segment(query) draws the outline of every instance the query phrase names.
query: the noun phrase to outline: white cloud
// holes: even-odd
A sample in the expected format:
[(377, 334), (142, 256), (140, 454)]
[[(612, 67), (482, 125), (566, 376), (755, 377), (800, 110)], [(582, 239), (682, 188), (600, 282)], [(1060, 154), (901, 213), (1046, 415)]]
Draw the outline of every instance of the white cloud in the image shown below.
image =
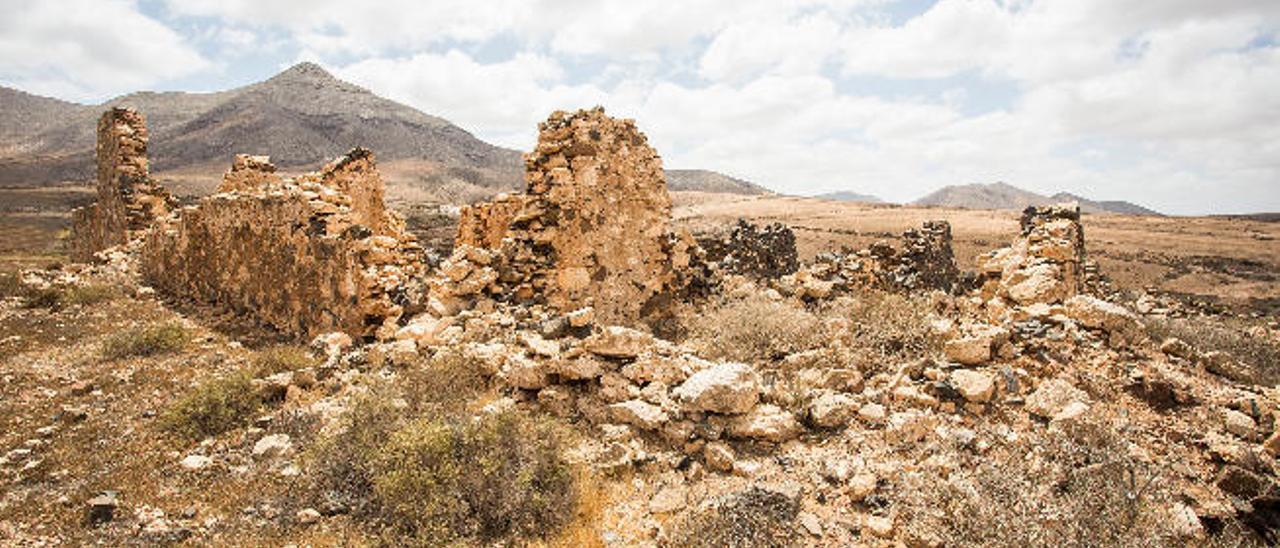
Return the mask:
[(109, 95), (131, 91), (165, 80), (180, 77), (207, 68), (210, 63), (184, 41), (183, 37), (164, 25), (139, 13), (134, 2), (119, 0), (70, 0), (63, 2), (6, 1), (0, 3), (0, 10), (6, 15), (0, 19), (0, 79), (27, 91), (80, 100), (104, 98)]

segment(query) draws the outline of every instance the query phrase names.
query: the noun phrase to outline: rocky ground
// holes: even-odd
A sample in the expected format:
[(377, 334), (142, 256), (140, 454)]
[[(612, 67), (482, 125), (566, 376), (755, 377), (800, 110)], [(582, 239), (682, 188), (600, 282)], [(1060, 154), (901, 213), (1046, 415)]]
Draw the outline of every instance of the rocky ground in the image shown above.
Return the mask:
[[(469, 310), (411, 321), (390, 343), (357, 345), (341, 334), (298, 345), (212, 310), (163, 300), (120, 271), (71, 265), (6, 274), (0, 311), (0, 482), (0, 541), (7, 545), (328, 545), (425, 543), (587, 545), (909, 545), (1265, 545), (1277, 542), (1277, 362), (1280, 334), (1274, 318), (1211, 314), (1152, 296), (1111, 302), (1093, 296), (1027, 297), (1053, 291), (1000, 286), (1026, 277), (1001, 278), (985, 293), (907, 292), (835, 283), (806, 260), (800, 274), (758, 278), (730, 274), (709, 295), (677, 305), (658, 335), (596, 321), (590, 308), (562, 312), (479, 299)], [(443, 268), (484, 269), (462, 248)], [(473, 512), (510, 525), (489, 531), (467, 515)], [(440, 432), (454, 432), (445, 454), (432, 452)]]

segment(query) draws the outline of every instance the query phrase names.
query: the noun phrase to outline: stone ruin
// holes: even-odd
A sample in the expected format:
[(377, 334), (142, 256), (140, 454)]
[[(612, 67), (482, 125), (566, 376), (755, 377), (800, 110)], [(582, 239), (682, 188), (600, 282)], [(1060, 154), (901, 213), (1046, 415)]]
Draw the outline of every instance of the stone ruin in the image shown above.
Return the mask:
[(445, 312), (457, 307), (453, 301), (483, 292), (505, 302), (543, 302), (564, 312), (591, 306), (598, 321), (617, 324), (631, 324), (666, 313), (673, 297), (691, 283), (686, 277), (698, 254), (692, 236), (671, 233), (671, 205), (659, 157), (632, 121), (609, 118), (599, 107), (574, 113), (556, 112), (541, 124), (537, 148), (524, 156), (526, 191), (462, 209), (454, 255), (441, 269), (450, 282), (432, 285), (432, 300)]
[(867, 248), (851, 252), (825, 253), (818, 256), (813, 263), (792, 276), (796, 292), (819, 298), (833, 290), (846, 291), (858, 288), (873, 287), (889, 291), (912, 292), (935, 290), (952, 293), (966, 289), (954, 260), (950, 224), (945, 221), (928, 221), (919, 229), (909, 229), (903, 233), (900, 250), (883, 241), (876, 242)]
[(1052, 206), (1033, 206), (1026, 209), (1021, 218), (1021, 235), (1011, 246), (994, 251), (979, 259), (979, 273), (984, 301), (997, 296), (1024, 306), (1039, 303), (1059, 303), (1081, 292), (1085, 283), (1085, 257), (1084, 238), (1078, 205), (1056, 205)]
[(176, 203), (166, 190), (149, 177), (147, 155), (148, 135), (144, 115), (133, 110), (124, 108), (111, 108), (100, 117), (97, 129), (97, 200), (94, 204), (74, 210), (70, 243), (72, 259), (80, 261), (89, 261), (99, 252), (124, 243), (151, 225), (155, 219), (166, 214)]
[(364, 339), (391, 337), (402, 319), (423, 301), (421, 249), (397, 216), (384, 208), (382, 183), (371, 152), (359, 148), (327, 165), (319, 172), (288, 180), (279, 176), (266, 156), (238, 155), (216, 194), (190, 206), (176, 209), (176, 201), (147, 174), (147, 131), (143, 115), (131, 109), (114, 108), (103, 114), (98, 127), (98, 202), (74, 212), (72, 256), (79, 261), (124, 259), (127, 270), (135, 267), (143, 280), (171, 297), (218, 305), (290, 334), (306, 337), (337, 330)]
[(240, 155), (224, 179), (220, 192), (159, 221), (146, 237), (139, 256), (142, 279), (168, 294), (221, 306), (288, 333), (312, 336), (337, 330), (365, 340), (389, 338), (423, 298), (421, 280), (425, 266), (417, 240), (404, 230), (403, 221), (383, 206), (383, 184), (370, 151), (357, 148), (315, 173), (288, 180), (279, 177), (266, 157)]
[(776, 278), (795, 273), (799, 268), (795, 234), (791, 229), (780, 223), (774, 223), (760, 227), (740, 218), (727, 237), (708, 236), (699, 238), (697, 243), (706, 251), (706, 260), (715, 265), (724, 273), (737, 274), (758, 278)]

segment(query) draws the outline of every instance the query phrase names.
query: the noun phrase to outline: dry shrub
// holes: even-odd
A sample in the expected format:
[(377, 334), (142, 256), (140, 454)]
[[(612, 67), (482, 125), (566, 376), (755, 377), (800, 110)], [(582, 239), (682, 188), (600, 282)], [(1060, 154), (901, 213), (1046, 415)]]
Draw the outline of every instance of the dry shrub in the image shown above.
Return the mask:
[(0, 299), (5, 298), (22, 296), (25, 289), (16, 273), (12, 272), (0, 272)]
[(482, 387), (474, 377), (461, 374), (476, 368), (459, 357), (443, 356), (425, 365), (420, 378), (377, 387), (352, 403), (337, 433), (319, 440), (309, 451), (306, 461), (318, 507), (348, 511), (380, 527), (385, 542), (392, 545), (515, 542), (552, 535), (576, 516), (576, 478), (561, 455), (561, 439), (551, 425), (514, 413), (471, 415), (463, 413), (465, 394), (475, 395)]
[(98, 284), (89, 285), (53, 286), (42, 289), (32, 289), (28, 288), (20, 291), (23, 298), (23, 306), (27, 308), (42, 308), (57, 311), (72, 305), (86, 306), (114, 300), (120, 296), (119, 291), (110, 286)]
[(904, 295), (872, 290), (855, 295), (838, 299), (825, 306), (823, 312), (825, 316), (842, 318), (849, 321), (849, 331), (841, 337), (854, 353), (857, 360), (872, 370), (863, 372), (874, 373), (877, 366), (887, 368), (902, 362), (940, 354), (943, 340), (930, 328), (929, 315), (937, 304), (928, 296)]
[(160, 418), (163, 429), (188, 439), (197, 440), (216, 435), (245, 424), (257, 410), (261, 402), (252, 384), (250, 375), (246, 372), (238, 372), (232, 375), (207, 381), (192, 389), (171, 405)]
[(459, 539), (477, 539), (487, 542), (513, 537), (529, 538), (557, 530), (571, 519), (575, 509), (573, 474), (561, 457), (558, 438), (550, 428), (513, 413), (483, 415), (476, 420), (450, 421), (425, 417), (414, 420), (391, 434), (369, 463), (375, 495), (381, 502), (387, 519), (408, 534), (442, 544)]
[(481, 364), (452, 349), (445, 349), (424, 360), (416, 367), (403, 372), (398, 383), (402, 386), (412, 412), (418, 414), (427, 413), (434, 414), (455, 413), (464, 412), (466, 405), (491, 386)]
[(753, 487), (745, 491), (728, 495), (706, 507), (691, 512), (671, 529), (670, 533), (662, 541), (662, 546), (677, 547), (718, 547), (758, 548), (791, 546), (796, 545), (794, 520), (800, 510), (798, 501), (776, 492)]
[(104, 358), (109, 360), (133, 357), (144, 357), (176, 352), (184, 348), (190, 340), (190, 334), (183, 326), (175, 322), (150, 325), (123, 331), (109, 336), (104, 342), (102, 352)]
[(797, 303), (771, 300), (761, 294), (743, 299), (728, 301), (690, 319), (690, 332), (701, 353), (708, 358), (747, 362), (772, 361), (793, 353), (817, 347), (823, 343), (820, 320)]
[(319, 361), (313, 357), (306, 348), (292, 345), (277, 345), (258, 351), (254, 356), (252, 362), (254, 371), (257, 376), (268, 376), (279, 373), (301, 370), (319, 365)]
[(949, 544), (968, 546), (1152, 546), (1177, 545), (1167, 510), (1172, 497), (1160, 469), (1132, 458), (1123, 439), (1104, 425), (1088, 422), (1072, 422), (1039, 436), (1025, 436), (1015, 443), (982, 456), (970, 456), (972, 462), (960, 464), (948, 478), (919, 472), (902, 477), (896, 488), (895, 507), (906, 516), (909, 537), (944, 540)]
[(1265, 337), (1255, 337), (1246, 332), (1249, 326), (1246, 322), (1220, 318), (1193, 318), (1181, 319), (1151, 318), (1146, 320), (1147, 333), (1154, 341), (1159, 342), (1171, 337), (1181, 339), (1200, 352), (1220, 351), (1228, 353), (1245, 365), (1246, 369), (1233, 376), (1233, 380), (1269, 386), (1280, 382), (1280, 345)]

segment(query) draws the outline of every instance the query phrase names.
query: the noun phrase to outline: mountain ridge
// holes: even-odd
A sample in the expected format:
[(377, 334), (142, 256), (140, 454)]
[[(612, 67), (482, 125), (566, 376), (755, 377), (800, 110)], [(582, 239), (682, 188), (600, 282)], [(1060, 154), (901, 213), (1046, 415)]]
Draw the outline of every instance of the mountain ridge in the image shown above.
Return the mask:
[(967, 209), (1023, 209), (1029, 206), (1046, 205), (1070, 201), (1079, 203), (1082, 211), (1088, 213), (1114, 213), (1136, 215), (1161, 215), (1159, 212), (1127, 201), (1097, 201), (1066, 192), (1059, 192), (1051, 196), (1042, 195), (1001, 181), (987, 184), (979, 183), (946, 186), (910, 203), (910, 205), (960, 208)]

